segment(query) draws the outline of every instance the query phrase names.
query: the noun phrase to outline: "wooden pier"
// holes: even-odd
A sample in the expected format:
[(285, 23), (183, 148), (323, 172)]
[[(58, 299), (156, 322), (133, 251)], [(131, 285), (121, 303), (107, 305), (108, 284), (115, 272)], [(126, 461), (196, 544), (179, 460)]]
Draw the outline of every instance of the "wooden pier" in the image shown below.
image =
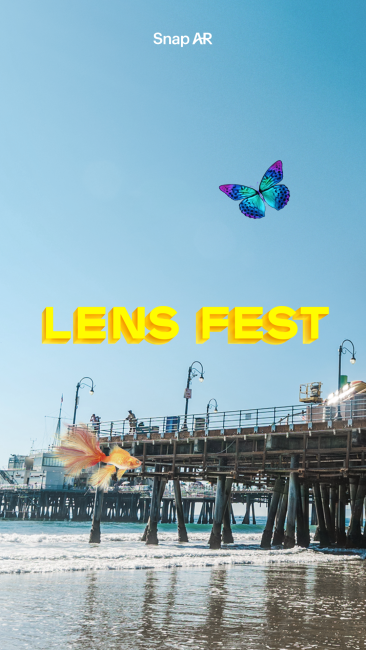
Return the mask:
[[(226, 513), (234, 495), (232, 485), (236, 483), (259, 488), (266, 486), (273, 494), (261, 546), (267, 549), (274, 543), (290, 548), (297, 544), (306, 547), (310, 544), (309, 519), (309, 501), (314, 501), (318, 529), (316, 536), (322, 546), (336, 543), (340, 546), (364, 547), (366, 531), (362, 531), (361, 524), (366, 493), (366, 409), (362, 399), (355, 406), (345, 405), (333, 411), (328, 408), (328, 414), (336, 417), (322, 422), (318, 415), (325, 412), (325, 407), (312, 409), (302, 410), (304, 422), (296, 421), (290, 411), (279, 423), (230, 428), (230, 417), (220, 429), (209, 428), (202, 418), (202, 428), (197, 427), (197, 418), (193, 426), (170, 432), (166, 428), (158, 432), (152, 427), (143, 431), (136, 430), (126, 434), (101, 437), (101, 445), (106, 455), (112, 443), (119, 444), (142, 461), (140, 476), (154, 478), (154, 487), (151, 507), (155, 515), (149, 520), (153, 530), (152, 543), (158, 543), (156, 514), (159, 510), (162, 492), (160, 486), (169, 480), (186, 481), (205, 480), (217, 485), (212, 519), (211, 548), (220, 548), (222, 540), (222, 527), (225, 539), (232, 539), (229, 518)], [(345, 526), (345, 510), (348, 503), (351, 507), (351, 521), (347, 532)], [(177, 511), (179, 511), (179, 495), (177, 490)], [(181, 539), (179, 531), (181, 527), (178, 521), (178, 539)]]
[[(51, 521), (88, 521), (92, 519), (96, 491), (87, 489), (80, 490), (74, 489), (36, 489), (19, 487), (15, 485), (0, 489), (0, 519), (5, 520), (9, 519)], [(103, 503), (101, 511), (101, 522), (116, 522), (147, 523), (150, 515), (151, 495), (150, 491), (127, 491), (112, 489), (103, 494)], [(182, 504), (182, 515), (184, 523), (194, 523), (195, 508), (196, 504), (200, 504), (200, 514), (196, 523), (203, 524), (212, 524), (215, 499), (214, 492), (210, 494), (191, 494), (179, 497)], [(254, 502), (267, 504), (271, 496), (271, 491), (252, 491), (244, 490), (236, 492), (232, 499), (235, 503), (247, 503), (247, 512), (239, 523), (249, 523), (248, 502), (250, 508), (254, 508)], [(162, 496), (158, 518), (161, 523), (173, 523), (177, 522), (176, 509), (176, 495), (168, 493)], [(237, 523), (231, 507), (231, 523)]]
[[(127, 473), (125, 477), (150, 479), (154, 482), (151, 498), (137, 493), (126, 493), (111, 490), (102, 495), (98, 512), (99, 521), (133, 521), (147, 524), (143, 538), (148, 544), (158, 544), (158, 522), (177, 522), (178, 540), (188, 541), (186, 524), (193, 521), (195, 498), (181, 496), (181, 482), (207, 481), (216, 486), (215, 496), (202, 499), (199, 522), (213, 524), (209, 543), (211, 548), (220, 548), (222, 541), (230, 544), (233, 540), (231, 526), (233, 519), (232, 503), (239, 499), (247, 505), (243, 523), (249, 523), (250, 511), (254, 517), (254, 501), (260, 498), (268, 503), (268, 516), (261, 544), (262, 548), (282, 544), (288, 549), (298, 544), (306, 548), (310, 543), (309, 523), (309, 504), (313, 503), (312, 521), (317, 523), (316, 539), (323, 545), (336, 544), (341, 547), (365, 547), (366, 531), (361, 530), (366, 492), (366, 397), (331, 408), (323, 405), (309, 406), (299, 411), (299, 406), (217, 414), (216, 418), (196, 416), (150, 419), (147, 425), (143, 422), (128, 430), (125, 421), (101, 423), (98, 433), (101, 446), (106, 456), (113, 445), (120, 445), (141, 460), (141, 468)], [(74, 491), (50, 494), (45, 491), (17, 495), (10, 489), (1, 493), (0, 516), (9, 517), (16, 509), (23, 517), (84, 520), (92, 517), (94, 493), (89, 491), (79, 494)], [(168, 481), (173, 481), (174, 493), (168, 498), (163, 495)], [(350, 526), (345, 530), (346, 507), (349, 503), (351, 510)], [(240, 495), (233, 486), (245, 486)], [(248, 426), (253, 416), (254, 426)]]

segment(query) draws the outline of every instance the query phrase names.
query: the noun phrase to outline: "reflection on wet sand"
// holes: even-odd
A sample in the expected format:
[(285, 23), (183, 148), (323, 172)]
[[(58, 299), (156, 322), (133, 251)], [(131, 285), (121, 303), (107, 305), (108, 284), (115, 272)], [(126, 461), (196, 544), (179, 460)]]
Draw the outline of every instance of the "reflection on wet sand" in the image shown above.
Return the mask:
[(227, 605), (227, 591), (226, 586), (227, 572), (227, 568), (213, 569), (210, 576), (207, 587), (207, 593), (206, 612), (200, 625), (195, 631), (195, 642), (206, 643), (206, 647), (217, 647), (222, 646), (224, 641), (225, 627), (223, 624), (225, 609)]
[[(35, 575), (6, 578), (2, 585), (7, 594), (1, 603), (6, 636), (2, 636), (1, 649), (8, 650), (18, 647), (46, 650), (63, 647), (72, 650), (109, 650), (113, 648), (127, 650), (243, 650), (331, 649), (360, 650), (365, 647), (366, 613), (366, 565), (359, 561), (317, 565), (231, 566), (187, 570), (181, 569), (100, 572), (95, 571), (82, 574), (41, 577)], [(17, 603), (17, 619), (14, 618), (14, 602)]]
[(352, 648), (356, 650), (365, 647), (366, 618), (365, 613), (366, 596), (365, 571), (363, 564), (350, 566), (346, 564), (334, 567), (330, 570), (329, 566), (272, 568), (266, 570), (266, 599), (265, 608), (266, 626), (262, 639), (263, 646), (275, 650), (282, 648)]
[(139, 621), (138, 630), (138, 646), (142, 649), (148, 647), (152, 647), (159, 635), (160, 619), (157, 602), (158, 598), (156, 593), (159, 581), (159, 576), (154, 570), (148, 570), (146, 573), (143, 592), (143, 600), (140, 614), (138, 617)]
[(107, 633), (108, 610), (100, 600), (100, 590), (98, 582), (98, 576), (94, 571), (86, 575), (86, 585), (84, 606), (81, 610), (81, 614), (78, 635), (78, 647), (82, 650), (91, 650), (102, 641), (103, 633)]

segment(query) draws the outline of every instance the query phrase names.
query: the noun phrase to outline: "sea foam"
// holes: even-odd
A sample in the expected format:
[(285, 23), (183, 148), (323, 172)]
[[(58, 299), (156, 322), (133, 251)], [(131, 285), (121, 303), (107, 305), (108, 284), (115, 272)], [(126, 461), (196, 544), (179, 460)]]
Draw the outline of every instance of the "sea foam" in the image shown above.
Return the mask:
[(170, 525), (169, 530), (159, 529), (159, 546), (149, 546), (140, 541), (143, 528), (138, 532), (123, 532), (123, 523), (120, 532), (110, 530), (108, 526), (102, 528), (102, 540), (100, 545), (89, 544), (89, 533), (85, 526), (78, 529), (76, 525), (72, 532), (66, 527), (58, 526), (54, 533), (48, 523), (47, 532), (26, 532), (22, 523), (17, 523), (23, 529), (18, 532), (0, 532), (0, 574), (23, 573), (46, 573), (99, 570), (154, 569), (166, 569), (172, 567), (184, 567), (188, 568), (227, 565), (253, 565), (314, 564), (345, 561), (358, 561), (366, 558), (366, 552), (352, 553), (345, 555), (335, 550), (329, 553), (320, 552), (314, 544), (308, 549), (297, 547), (287, 550), (276, 548), (269, 550), (260, 549), (261, 532), (251, 531), (247, 533), (234, 531), (235, 543), (214, 551), (208, 547), (209, 529), (197, 532), (189, 531), (189, 542), (184, 544), (177, 542), (177, 533)]

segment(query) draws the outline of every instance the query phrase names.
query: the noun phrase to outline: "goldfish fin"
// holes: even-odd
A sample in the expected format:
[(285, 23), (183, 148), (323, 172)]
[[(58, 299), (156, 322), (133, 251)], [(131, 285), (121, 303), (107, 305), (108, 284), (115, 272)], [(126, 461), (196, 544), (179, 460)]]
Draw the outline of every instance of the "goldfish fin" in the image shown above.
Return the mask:
[(104, 490), (108, 489), (111, 479), (112, 475), (115, 473), (116, 469), (114, 465), (109, 464), (99, 469), (90, 476), (89, 483), (94, 486), (102, 488)]
[(57, 457), (62, 462), (66, 469), (69, 476), (77, 476), (82, 470), (95, 465), (100, 462), (104, 462), (106, 458), (105, 454), (101, 451), (98, 440), (96, 438), (95, 434), (84, 425), (80, 425), (71, 429), (61, 440), (61, 445), (53, 450), (53, 455)]
[(122, 478), (122, 477), (126, 471), (126, 470), (121, 469), (119, 470), (118, 470), (117, 474), (117, 478), (118, 480)]

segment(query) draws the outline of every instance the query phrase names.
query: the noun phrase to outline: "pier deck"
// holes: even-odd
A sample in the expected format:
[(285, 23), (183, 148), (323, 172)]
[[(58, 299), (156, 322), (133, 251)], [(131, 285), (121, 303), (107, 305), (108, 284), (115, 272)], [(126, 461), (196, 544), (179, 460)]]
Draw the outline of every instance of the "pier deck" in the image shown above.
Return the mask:
[[(235, 520), (232, 503), (238, 500), (247, 505), (243, 523), (250, 523), (250, 510), (255, 523), (254, 501), (266, 502), (268, 506), (267, 522), (262, 539), (262, 547), (281, 544), (290, 549), (296, 543), (305, 547), (309, 545), (309, 503), (313, 503), (312, 521), (318, 524), (317, 536), (322, 545), (336, 543), (340, 546), (366, 546), (366, 529), (362, 533), (361, 528), (366, 490), (366, 398), (361, 396), (334, 407), (321, 405), (295, 406), (248, 411), (137, 420), (131, 428), (123, 421), (91, 425), (98, 434), (100, 445), (106, 456), (113, 445), (119, 445), (141, 460), (141, 468), (126, 474), (127, 479), (148, 478), (154, 482), (151, 495), (111, 490), (95, 498), (93, 491), (76, 492), (16, 494), (12, 485), (0, 495), (0, 515), (7, 517), (17, 510), (19, 517), (65, 519), (91, 519), (94, 507), (93, 523), (99, 533), (89, 541), (100, 541), (100, 521), (138, 521), (147, 523), (143, 538), (147, 544), (158, 544), (157, 523), (178, 521), (178, 540), (187, 541), (186, 522), (194, 522), (195, 502), (201, 501), (200, 523), (212, 523), (210, 548), (220, 548), (222, 540), (228, 544), (233, 539), (230, 526)], [(198, 480), (209, 482), (217, 487), (212, 495), (182, 495), (181, 485)], [(351, 506), (350, 528), (345, 529), (346, 504)], [(173, 481), (174, 495), (165, 493), (168, 481)], [(241, 485), (245, 488), (238, 492), (234, 485)]]

